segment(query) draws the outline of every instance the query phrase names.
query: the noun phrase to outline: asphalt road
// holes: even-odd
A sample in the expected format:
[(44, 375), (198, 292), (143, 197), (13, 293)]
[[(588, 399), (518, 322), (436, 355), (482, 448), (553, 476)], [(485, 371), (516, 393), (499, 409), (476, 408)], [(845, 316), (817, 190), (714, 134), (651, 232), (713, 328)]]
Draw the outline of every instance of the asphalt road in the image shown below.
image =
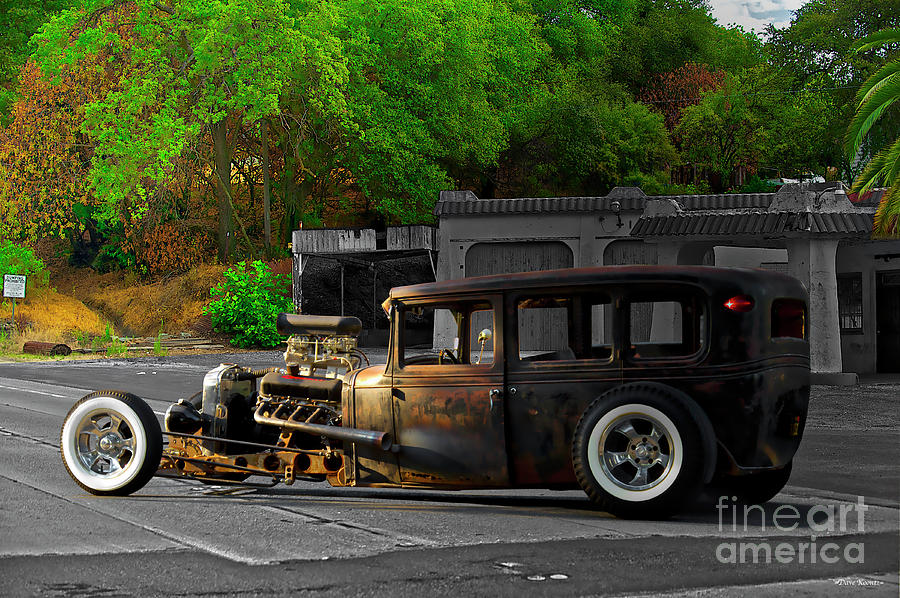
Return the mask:
[[(397, 596), (458, 595), (657, 595), (682, 596), (781, 595), (894, 596), (898, 595), (898, 497), (900, 490), (900, 432), (898, 428), (900, 385), (869, 385), (848, 389), (814, 386), (809, 425), (787, 489), (767, 506), (764, 518), (753, 512), (745, 527), (740, 510), (716, 511), (714, 494), (699, 501), (690, 512), (666, 522), (624, 521), (593, 509), (581, 492), (517, 491), (441, 492), (339, 488), (306, 483), (262, 489), (235, 489), (157, 478), (135, 495), (124, 498), (99, 498), (84, 493), (69, 479), (58, 456), (58, 434), (65, 413), (78, 398), (96, 388), (127, 390), (143, 397), (160, 415), (173, 400), (196, 393), (206, 370), (225, 360), (260, 367), (279, 363), (281, 354), (274, 353), (0, 365), (0, 595), (79, 596), (258, 596), (297, 594)], [(801, 522), (793, 529), (773, 524), (777, 507), (796, 510)], [(826, 530), (822, 511), (841, 512), (842, 505), (849, 516)], [(773, 551), (772, 562), (753, 562), (754, 551), (765, 561), (765, 550)]]

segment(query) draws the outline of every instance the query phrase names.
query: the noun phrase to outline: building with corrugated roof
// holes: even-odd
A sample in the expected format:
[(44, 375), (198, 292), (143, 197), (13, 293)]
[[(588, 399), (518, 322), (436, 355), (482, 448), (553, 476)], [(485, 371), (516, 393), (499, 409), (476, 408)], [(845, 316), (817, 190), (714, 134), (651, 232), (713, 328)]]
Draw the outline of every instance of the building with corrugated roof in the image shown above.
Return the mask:
[(810, 292), (810, 335), (812, 368), (819, 382), (852, 383), (859, 373), (900, 372), (900, 240), (871, 240), (872, 222), (880, 191), (857, 203), (851, 202), (840, 182), (785, 185), (775, 193), (664, 196), (648, 197), (638, 188), (616, 188), (604, 197), (481, 199), (469, 191), (443, 191), (435, 207), (440, 233), (437, 280), (499, 273), (571, 267), (628, 264), (683, 264), (756, 267), (783, 271), (801, 280)]

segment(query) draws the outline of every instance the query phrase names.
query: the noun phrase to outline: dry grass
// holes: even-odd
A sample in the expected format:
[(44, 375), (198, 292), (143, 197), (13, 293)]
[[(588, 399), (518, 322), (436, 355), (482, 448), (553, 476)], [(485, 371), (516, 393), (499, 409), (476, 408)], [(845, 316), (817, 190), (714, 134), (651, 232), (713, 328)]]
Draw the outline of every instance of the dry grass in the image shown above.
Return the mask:
[(140, 336), (156, 336), (159, 332), (173, 334), (192, 331), (207, 332), (203, 310), (210, 300), (209, 289), (220, 281), (223, 267), (200, 265), (179, 276), (167, 277), (153, 283), (143, 283), (126, 274), (116, 273), (98, 275), (90, 271), (80, 272), (76, 281), (71, 281), (71, 292), (89, 306), (101, 312), (121, 328), (120, 332)]
[[(106, 324), (97, 314), (75, 298), (52, 289), (42, 289), (26, 299), (17, 301), (16, 310), (16, 320), (20, 330), (29, 336), (28, 340), (34, 340), (52, 342), (61, 342), (74, 337), (77, 333), (98, 335), (103, 334)], [(11, 304), (8, 300), (4, 305), (1, 317), (8, 318), (11, 310)]]
[[(98, 349), (109, 343), (110, 335), (129, 336), (155, 336), (160, 333), (177, 334), (185, 331), (206, 336), (211, 332), (210, 318), (202, 313), (210, 301), (209, 290), (221, 281), (224, 267), (203, 265), (177, 276), (169, 276), (151, 283), (144, 283), (131, 274), (116, 273), (98, 274), (89, 269), (77, 270), (63, 268), (51, 275), (52, 288), (30, 291), (28, 299), (16, 301), (16, 330), (0, 330), (0, 354), (16, 359), (32, 357), (22, 355), (22, 345), (27, 341), (62, 343), (77, 347)], [(11, 302), (0, 303), (0, 321), (10, 320)]]
[[(71, 344), (74, 339), (88, 335), (100, 336), (104, 333), (106, 324), (97, 314), (85, 306), (81, 301), (52, 289), (43, 289), (33, 292), (25, 300), (17, 300), (16, 309), (16, 330), (0, 330), (0, 354), (9, 355), (21, 355), (23, 346), (26, 341), (35, 341)], [(10, 301), (5, 301), (0, 309), (0, 319), (8, 321), (12, 306)]]

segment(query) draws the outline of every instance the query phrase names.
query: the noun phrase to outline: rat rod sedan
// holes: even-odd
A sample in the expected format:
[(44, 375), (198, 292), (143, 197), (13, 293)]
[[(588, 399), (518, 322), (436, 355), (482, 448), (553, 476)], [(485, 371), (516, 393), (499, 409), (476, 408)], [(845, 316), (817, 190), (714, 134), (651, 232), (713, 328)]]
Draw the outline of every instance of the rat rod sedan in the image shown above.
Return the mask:
[(785, 486), (804, 428), (809, 396), (808, 294), (797, 279), (763, 270), (678, 266), (614, 266), (486, 276), (394, 288), (383, 306), (391, 321), (387, 364), (371, 366), (356, 344), (362, 326), (357, 318), (280, 314), (277, 329), (288, 336), (284, 367), (256, 370), (225, 363), (205, 374), (201, 391), (168, 407), (164, 431), (146, 402), (124, 391), (95, 391), (78, 401), (65, 418), (60, 443), (64, 465), (77, 484), (93, 494), (125, 495), (137, 491), (155, 475), (194, 478), (204, 482), (241, 484), (251, 476), (265, 476), (270, 483), (327, 480), (331, 485), (443, 489), (500, 488), (582, 489), (601, 508), (622, 517), (661, 518), (675, 513), (706, 484), (715, 483), (748, 502), (766, 502)]

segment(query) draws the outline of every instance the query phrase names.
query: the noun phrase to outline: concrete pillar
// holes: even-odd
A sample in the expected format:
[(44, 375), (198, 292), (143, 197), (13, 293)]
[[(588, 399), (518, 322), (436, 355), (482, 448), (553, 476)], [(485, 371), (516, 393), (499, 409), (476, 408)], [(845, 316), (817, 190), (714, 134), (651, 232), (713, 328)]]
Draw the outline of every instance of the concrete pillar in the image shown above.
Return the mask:
[(809, 293), (809, 331), (811, 366), (814, 382), (836, 384), (853, 384), (856, 380), (856, 374), (842, 374), (841, 341), (838, 314), (837, 284), (835, 262), (838, 240), (826, 239), (791, 239), (786, 243), (788, 252), (788, 273), (797, 278), (805, 285)]

